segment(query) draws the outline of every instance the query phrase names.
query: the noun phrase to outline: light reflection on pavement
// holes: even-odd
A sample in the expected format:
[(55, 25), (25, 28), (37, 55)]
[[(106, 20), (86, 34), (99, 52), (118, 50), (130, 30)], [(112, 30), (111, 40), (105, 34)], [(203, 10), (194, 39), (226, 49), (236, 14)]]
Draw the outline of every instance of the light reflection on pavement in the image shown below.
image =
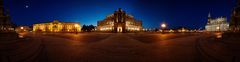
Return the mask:
[(70, 34), (72, 33), (62, 34), (55, 33), (53, 34), (33, 34), (32, 36), (35, 38), (41, 38), (44, 42), (47, 48), (46, 48), (48, 55), (49, 61), (52, 62), (80, 62), (78, 61), (85, 62), (117, 62), (170, 62), (194, 62), (199, 60), (199, 55), (196, 50), (195, 47), (195, 42), (198, 37), (199, 39), (199, 35), (193, 34), (149, 34), (145, 33), (133, 34), (127, 34), (120, 33), (116, 34), (110, 33), (88, 33)]

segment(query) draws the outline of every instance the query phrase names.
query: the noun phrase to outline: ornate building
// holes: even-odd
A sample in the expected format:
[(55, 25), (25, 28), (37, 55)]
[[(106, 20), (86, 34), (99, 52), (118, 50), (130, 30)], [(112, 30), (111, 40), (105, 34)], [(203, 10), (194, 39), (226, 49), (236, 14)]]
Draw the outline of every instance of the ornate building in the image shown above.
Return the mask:
[(211, 14), (209, 13), (208, 17), (208, 21), (206, 27), (205, 25), (206, 31), (227, 31), (229, 28), (229, 23), (227, 22), (227, 18), (225, 17), (219, 17), (215, 19), (211, 18)]
[(3, 4), (3, 0), (0, 0), (0, 32), (5, 32), (14, 31), (13, 25), (11, 21), (10, 22), (10, 17), (8, 13), (5, 12)]
[(134, 19), (134, 17), (130, 15), (126, 14), (126, 12), (124, 11), (120, 8), (112, 14), (107, 16), (104, 20), (98, 21), (97, 29), (98, 31), (111, 32), (132, 32), (141, 31), (142, 27), (142, 22), (138, 20)]
[(74, 22), (59, 22), (58, 20), (54, 20), (53, 22), (46, 23), (34, 24), (33, 27), (33, 31), (36, 32), (80, 32), (81, 30), (81, 28), (80, 23)]
[(237, 1), (237, 5), (233, 10), (233, 12), (231, 16), (230, 27), (231, 30), (234, 31), (240, 31), (240, 1), (238, 0)]

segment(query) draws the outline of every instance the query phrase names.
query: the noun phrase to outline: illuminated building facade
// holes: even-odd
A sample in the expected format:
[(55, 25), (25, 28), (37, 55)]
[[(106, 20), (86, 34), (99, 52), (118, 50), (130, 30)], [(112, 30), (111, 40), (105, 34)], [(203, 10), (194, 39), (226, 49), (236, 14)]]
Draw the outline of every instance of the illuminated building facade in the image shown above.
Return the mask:
[(52, 21), (54, 22), (46, 23), (34, 24), (33, 27), (33, 31), (36, 32), (80, 32), (81, 30), (81, 28), (80, 23), (74, 22), (60, 22), (57, 20)]
[(240, 1), (238, 0), (237, 1), (237, 5), (233, 10), (233, 12), (231, 16), (230, 26), (230, 30), (233, 31), (240, 31)]
[(126, 14), (126, 12), (124, 11), (120, 8), (112, 14), (106, 17), (104, 20), (98, 21), (97, 29), (98, 31), (111, 32), (132, 32), (141, 31), (142, 29), (142, 22), (138, 20), (134, 19), (134, 17), (130, 15)]
[(177, 29), (177, 32), (190, 32), (190, 30), (186, 28), (182, 27), (182, 28)]
[(227, 18), (225, 17), (219, 17), (215, 19), (213, 19), (211, 18), (211, 14), (209, 13), (208, 17), (208, 21), (206, 27), (205, 25), (206, 31), (228, 31), (229, 29), (229, 23), (227, 22)]
[(3, 4), (3, 0), (0, 0), (0, 32), (10, 32), (14, 31), (13, 25), (11, 21), (10, 22), (10, 17), (8, 13), (5, 12)]

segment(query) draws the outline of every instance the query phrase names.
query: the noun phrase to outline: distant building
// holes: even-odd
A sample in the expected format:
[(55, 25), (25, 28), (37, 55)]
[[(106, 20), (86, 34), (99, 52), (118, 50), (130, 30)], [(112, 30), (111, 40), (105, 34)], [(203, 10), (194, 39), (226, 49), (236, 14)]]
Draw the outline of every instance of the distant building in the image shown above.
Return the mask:
[(15, 31), (19, 33), (20, 32), (28, 32), (32, 29), (28, 26), (19, 26), (15, 28)]
[(142, 29), (142, 22), (138, 20), (134, 19), (134, 17), (130, 15), (126, 14), (127, 13), (120, 8), (112, 14), (106, 17), (106, 19), (99, 21), (98, 22), (97, 29), (98, 31), (113, 32), (132, 32), (141, 31)]
[(44, 23), (34, 24), (33, 27), (33, 31), (36, 32), (80, 32), (81, 30), (81, 28), (80, 23), (76, 22), (60, 22), (57, 20), (52, 21), (54, 22)]
[(238, 0), (237, 1), (238, 4), (237, 5), (233, 10), (233, 12), (231, 16), (230, 26), (230, 30), (233, 31), (240, 31), (240, 1)]
[(179, 28), (177, 28), (177, 32), (190, 32), (190, 29), (189, 28), (181, 27)]
[(0, 32), (10, 32), (14, 31), (13, 25), (11, 21), (10, 22), (10, 18), (9, 13), (5, 12), (3, 4), (3, 0), (0, 0)]
[(222, 17), (214, 18), (216, 19), (211, 18), (211, 14), (209, 13), (208, 17), (208, 21), (206, 27), (205, 25), (206, 31), (227, 31), (229, 28), (229, 23), (227, 22), (227, 18), (226, 17)]

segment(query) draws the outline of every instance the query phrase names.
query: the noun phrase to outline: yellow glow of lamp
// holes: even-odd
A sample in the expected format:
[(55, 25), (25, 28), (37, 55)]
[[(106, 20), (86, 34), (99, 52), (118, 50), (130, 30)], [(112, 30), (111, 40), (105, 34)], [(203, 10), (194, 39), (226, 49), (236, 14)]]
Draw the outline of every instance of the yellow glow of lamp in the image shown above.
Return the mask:
[(24, 27), (20, 27), (20, 29), (24, 29)]
[(162, 24), (161, 25), (162, 28), (166, 28), (166, 24), (164, 23)]
[(216, 27), (217, 30), (221, 29), (219, 28), (221, 27)]

